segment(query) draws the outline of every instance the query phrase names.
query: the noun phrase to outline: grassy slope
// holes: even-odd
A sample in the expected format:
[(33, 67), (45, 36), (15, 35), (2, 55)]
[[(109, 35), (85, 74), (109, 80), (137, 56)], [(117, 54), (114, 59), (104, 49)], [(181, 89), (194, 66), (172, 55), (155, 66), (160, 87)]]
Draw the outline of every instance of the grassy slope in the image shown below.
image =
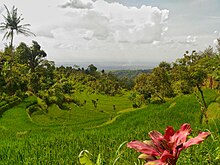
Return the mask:
[[(92, 94), (88, 94), (85, 92), (81, 93), (78, 93), (74, 94), (81, 102), (85, 102), (83, 101), (86, 100), (86, 104), (82, 106), (78, 106), (72, 103), (73, 104), (66, 105), (72, 109), (70, 110), (61, 110), (58, 106), (54, 105), (53, 105), (48, 109), (48, 113), (46, 114), (40, 114), (34, 113), (32, 116), (33, 121), (37, 124), (42, 126), (61, 125), (71, 125), (71, 126), (79, 129), (88, 128), (95, 127), (93, 126), (99, 125), (109, 120), (115, 116), (120, 111), (131, 107), (132, 103), (128, 100), (128, 96), (124, 95), (125, 96), (113, 96), (115, 97), (102, 95)], [(97, 108), (95, 108), (92, 102), (92, 100), (97, 100), (98, 98), (97, 104)], [(114, 104), (116, 108), (114, 111), (113, 106)]]
[(7, 130), (12, 131), (10, 130), (17, 131), (22, 131), (30, 129), (36, 128), (36, 125), (32, 123), (26, 112), (25, 107), (30, 103), (32, 98), (28, 99), (26, 99), (26, 102), (24, 102), (17, 106), (5, 112), (0, 120), (0, 128), (4, 130)]
[[(161, 105), (152, 104), (145, 108), (135, 111), (125, 113), (119, 117), (111, 124), (96, 129), (86, 130), (80, 127), (76, 130), (75, 125), (71, 126), (61, 125), (63, 126), (53, 126), (47, 127), (37, 126), (29, 121), (27, 117), (23, 118), (20, 116), (25, 116), (24, 114), (15, 118), (14, 116), (19, 115), (15, 108), (7, 112), (0, 121), (0, 125), (8, 129), (1, 132), (1, 145), (0, 156), (2, 159), (1, 163), (6, 164), (22, 164), (26, 163), (33, 164), (76, 164), (77, 156), (80, 151), (84, 149), (87, 149), (95, 155), (102, 152), (102, 155), (105, 159), (107, 164), (111, 164), (111, 160), (116, 158), (115, 152), (120, 144), (125, 141), (129, 141), (134, 139), (145, 140), (149, 131), (156, 130), (163, 132), (167, 125), (172, 125), (177, 130), (181, 124), (187, 122), (191, 124), (194, 131), (193, 134), (196, 135), (199, 130), (206, 130), (207, 128), (213, 132), (213, 136), (208, 139), (204, 144), (194, 147), (182, 153), (178, 164), (217, 164), (218, 159), (217, 158), (220, 151), (215, 149), (220, 146), (219, 136), (220, 126), (219, 119), (217, 119), (208, 126), (204, 125), (200, 126), (198, 121), (200, 112), (200, 108), (194, 96), (180, 96), (171, 101)], [(128, 164), (129, 165), (137, 161), (138, 153), (125, 147), (121, 149), (125, 151), (121, 156), (119, 160), (118, 165)], [(123, 105), (127, 100), (119, 100), (120, 98), (109, 99), (104, 96), (98, 98), (100, 102), (110, 103), (106, 105), (106, 111), (111, 113), (112, 103), (118, 103), (117, 107), (121, 107), (125, 109), (127, 105)], [(214, 92), (206, 91), (205, 94), (208, 104), (214, 103), (218, 95)], [(15, 133), (8, 134), (8, 132), (20, 130), (26, 130), (32, 129), (32, 131), (26, 136), (20, 138), (15, 136)], [(20, 123), (17, 121), (23, 121), (14, 128), (13, 123)], [(87, 106), (92, 108), (92, 104)], [(14, 117), (14, 122), (10, 118)], [(6, 132), (8, 136), (5, 137)]]

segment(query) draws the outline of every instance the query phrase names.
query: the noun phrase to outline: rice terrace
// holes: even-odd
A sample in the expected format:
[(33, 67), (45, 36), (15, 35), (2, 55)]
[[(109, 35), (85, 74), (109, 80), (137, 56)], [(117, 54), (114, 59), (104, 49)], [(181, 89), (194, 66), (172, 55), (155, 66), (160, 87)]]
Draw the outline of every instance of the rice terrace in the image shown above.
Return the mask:
[(220, 34), (218, 30), (220, 26), (219, 2), (194, 0), (190, 1), (148, 0), (127, 1), (115, 0), (58, 0), (41, 2), (31, 1), (0, 0), (0, 36), (2, 40), (0, 44), (0, 164), (5, 165), (177, 165), (220, 165)]

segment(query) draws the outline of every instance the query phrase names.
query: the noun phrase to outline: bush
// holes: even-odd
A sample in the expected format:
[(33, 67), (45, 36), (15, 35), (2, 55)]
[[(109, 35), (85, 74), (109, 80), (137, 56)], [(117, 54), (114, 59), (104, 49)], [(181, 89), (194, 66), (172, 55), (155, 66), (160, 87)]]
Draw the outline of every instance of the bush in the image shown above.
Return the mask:
[(21, 102), (21, 99), (20, 98), (16, 96), (11, 96), (13, 97), (6, 97), (5, 100), (3, 100), (0, 104), (0, 115), (1, 115), (7, 110), (17, 105)]
[(34, 112), (41, 111), (42, 111), (42, 110), (38, 104), (33, 104), (35, 105), (32, 105), (26, 109), (29, 115), (31, 116)]
[(0, 102), (0, 107), (4, 106), (4, 105), (8, 103), (4, 100)]
[(8, 108), (9, 110), (10, 105), (6, 103), (5, 105), (4, 103), (4, 105), (0, 107), (0, 115), (2, 115)]
[(24, 105), (25, 103), (25, 108), (27, 108), (33, 105), (39, 103), (37, 101), (37, 97), (33, 96), (29, 96), (31, 97), (27, 97), (27, 98), (23, 100)]

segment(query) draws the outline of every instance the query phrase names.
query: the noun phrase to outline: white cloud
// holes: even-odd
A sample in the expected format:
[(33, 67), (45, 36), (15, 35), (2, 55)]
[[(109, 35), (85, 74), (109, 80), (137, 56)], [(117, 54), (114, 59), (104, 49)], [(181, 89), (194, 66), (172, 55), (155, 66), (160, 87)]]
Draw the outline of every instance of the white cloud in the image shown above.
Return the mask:
[(185, 37), (185, 40), (182, 36), (178, 42), (177, 40), (177, 44), (187, 45), (196, 46), (197, 45), (196, 41), (197, 43), (197, 37), (195, 36), (187, 35), (189, 36)]
[(88, 30), (84, 33), (83, 38), (86, 40), (91, 40), (93, 38), (94, 32), (89, 30)]
[(218, 40), (216, 39), (214, 39), (213, 42), (214, 45), (218, 45)]
[[(87, 10), (89, 11), (73, 11), (68, 13), (69, 21), (65, 23), (62, 27), (64, 29), (70, 33), (77, 33), (72, 35), (79, 35), (79, 31), (80, 32), (81, 38), (85, 38), (85, 33), (87, 33), (89, 31), (92, 35), (90, 36), (90, 40), (93, 38), (95, 38), (99, 40), (106, 40), (109, 36), (112, 30), (111, 29), (111, 25), (109, 22), (109, 18), (106, 18), (108, 17), (102, 15), (96, 11), (92, 10)], [(70, 35), (67, 36), (70, 37)]]
[[(60, 0), (56, 0), (56, 4), (49, 4), (49, 0), (45, 2), (45, 6), (42, 7), (42, 12), (39, 13), (38, 18), (27, 13), (33, 13), (37, 11), (37, 7), (31, 10), (23, 7), (26, 6), (24, 2), (18, 4), (22, 6), (16, 6), (25, 17), (25, 23), (27, 22), (31, 24), (31, 30), (39, 37), (53, 39), (54, 41), (47, 44), (62, 45), (56, 48), (65, 48), (64, 44), (68, 47), (74, 47), (83, 48), (86, 46), (91, 48), (89, 49), (104, 48), (108, 43), (115, 44), (114, 47), (120, 47), (118, 43), (125, 44), (131, 43), (139, 45), (142, 44), (150, 44), (162, 41), (167, 30), (167, 22), (169, 14), (169, 10), (160, 10), (159, 8), (144, 5), (139, 8), (135, 7), (128, 7), (118, 3), (109, 3), (103, 0), (66, 0), (66, 3)], [(34, 5), (37, 6), (37, 2), (33, 1)]]
[(0, 8), (0, 15), (3, 11), (4, 9), (1, 5)]
[(219, 38), (220, 36), (220, 31), (219, 33), (216, 29), (214, 32), (216, 38)]
[(157, 45), (161, 42), (159, 41), (155, 41), (151, 44), (156, 45)]
[[(4, 8), (0, 6), (0, 14), (3, 12)], [(0, 29), (0, 34), (3, 33), (2, 29), (1, 31)], [(1, 18), (0, 20), (1, 22)], [(1, 39), (1, 38), (0, 37), (0, 39)]]
[(80, 29), (86, 31), (86, 35), (84, 32), (81, 37), (87, 40), (91, 40), (93, 38), (100, 40), (106, 40), (111, 38), (112, 42), (127, 43), (135, 43), (140, 44), (153, 43), (154, 41), (158, 41), (163, 40), (163, 37), (168, 28), (166, 24), (168, 19), (169, 11), (167, 10), (161, 10), (157, 7), (145, 6), (144, 5), (140, 8), (123, 6), (122, 4), (116, 3), (109, 3), (103, 0), (98, 0), (94, 2), (88, 2), (94, 7), (89, 10), (77, 10), (79, 9), (68, 10), (69, 21), (64, 28), (73, 31), (77, 31)]
[[(144, 5), (139, 8), (137, 7), (128, 7), (118, 3), (109, 3), (103, 0), (82, 0), (74, 1), (54, 0), (52, 4), (51, 1), (46, 1), (42, 7), (37, 1), (31, 0), (26, 2), (22, 1), (18, 3), (16, 0), (10, 0), (11, 4), (7, 5), (9, 6), (15, 4), (19, 11), (25, 18), (24, 23), (30, 23), (32, 32), (34, 32), (37, 36), (34, 40), (38, 41), (45, 49), (48, 54), (49, 59), (57, 61), (73, 61), (73, 62), (81, 60), (100, 61), (104, 60), (121, 61), (129, 61), (137, 60), (138, 57), (146, 60), (155, 58), (156, 54), (159, 60), (160, 51), (155, 48), (166, 42), (166, 32), (168, 29), (167, 22), (169, 15), (169, 10), (162, 10), (156, 7), (146, 6)], [(21, 35), (15, 37), (15, 43), (17, 46), (20, 41), (28, 42), (26, 41), (31, 40), (34, 38), (20, 38)], [(147, 50), (151, 56), (153, 53), (154, 57), (147, 57), (146, 50)], [(31, 5), (35, 6), (34, 8), (26, 7)], [(2, 0), (6, 3), (8, 0)], [(38, 12), (40, 8), (42, 12)]]
[(69, 0), (69, 2), (64, 3), (66, 4), (60, 5), (60, 7), (64, 8), (71, 7), (69, 8), (84, 9), (90, 9), (94, 6), (92, 6), (92, 2), (87, 0)]
[(190, 44), (191, 43), (195, 43), (197, 41), (197, 37), (195, 36), (189, 36), (191, 35), (187, 36), (186, 40), (187, 41), (185, 42)]
[(56, 28), (57, 27), (51, 26), (44, 26), (39, 28), (35, 31), (35, 35), (41, 37), (55, 38), (54, 37), (54, 36), (52, 32), (52, 30)]
[(213, 43), (215, 46), (218, 45), (218, 40), (216, 40), (220, 38), (220, 32), (216, 30), (214, 31), (215, 39), (214, 38)]

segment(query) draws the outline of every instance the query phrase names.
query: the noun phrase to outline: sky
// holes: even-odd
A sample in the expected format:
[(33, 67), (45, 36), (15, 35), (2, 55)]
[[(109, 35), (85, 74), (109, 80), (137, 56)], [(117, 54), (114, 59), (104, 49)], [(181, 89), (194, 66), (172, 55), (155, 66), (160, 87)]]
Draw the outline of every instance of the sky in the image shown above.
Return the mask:
[[(120, 65), (128, 68), (133, 66), (145, 68), (153, 67), (162, 61), (172, 62), (182, 57), (185, 52), (194, 50), (198, 51), (202, 51), (210, 45), (215, 47), (216, 39), (220, 37), (220, 14), (219, 10), (220, 4), (220, 0), (46, 0), (42, 1), (30, 0), (1, 0), (0, 5), (0, 22), (4, 22), (2, 15), (6, 14), (4, 4), (10, 9), (14, 6), (18, 8), (18, 12), (24, 19), (21, 24), (29, 23), (31, 31), (37, 35), (35, 36), (25, 37), (20, 34), (15, 36), (15, 45), (17, 46), (21, 41), (31, 45), (32, 40), (36, 41), (41, 45), (43, 50), (47, 53), (47, 58), (54, 61), (58, 64), (74, 64), (83, 65), (92, 63), (104, 67), (104, 65), (115, 66)], [(0, 49), (3, 50), (4, 46), (10, 40), (4, 40), (0, 42)], [(0, 31), (0, 38), (3, 37), (4, 31)]]

